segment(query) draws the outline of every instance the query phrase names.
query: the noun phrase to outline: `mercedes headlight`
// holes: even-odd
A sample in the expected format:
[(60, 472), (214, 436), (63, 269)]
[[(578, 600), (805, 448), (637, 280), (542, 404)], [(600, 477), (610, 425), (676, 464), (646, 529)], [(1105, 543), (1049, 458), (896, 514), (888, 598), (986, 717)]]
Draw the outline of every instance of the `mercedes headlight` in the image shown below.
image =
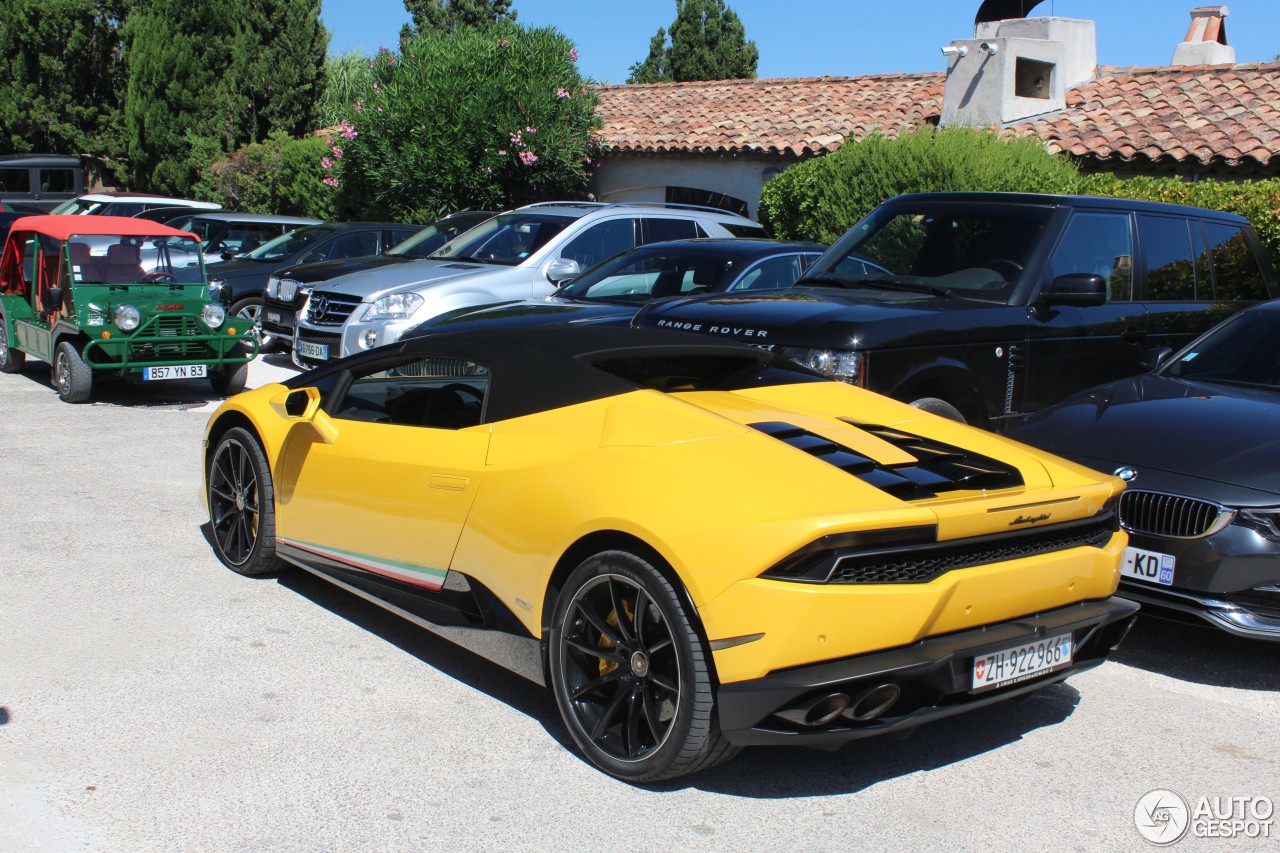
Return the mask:
[(130, 332), (137, 329), (140, 324), (141, 315), (138, 309), (134, 306), (128, 304), (124, 304), (115, 308), (114, 313), (114, 323), (121, 331)]
[(780, 347), (775, 351), (783, 356), (830, 378), (861, 386), (865, 384), (865, 353), (860, 351), (831, 350), (793, 347)]
[(368, 321), (405, 319), (411, 316), (424, 302), (423, 297), (415, 293), (392, 293), (373, 301), (366, 313), (364, 319)]
[(215, 303), (211, 303), (204, 306), (201, 313), (202, 320), (210, 329), (217, 329), (222, 325), (226, 317), (225, 309), (219, 304)]

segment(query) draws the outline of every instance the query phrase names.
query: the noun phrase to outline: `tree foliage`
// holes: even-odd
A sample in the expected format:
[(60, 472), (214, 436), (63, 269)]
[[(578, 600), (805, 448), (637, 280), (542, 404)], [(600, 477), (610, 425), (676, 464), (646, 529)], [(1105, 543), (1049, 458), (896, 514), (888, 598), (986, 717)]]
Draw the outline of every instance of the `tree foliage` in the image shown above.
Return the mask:
[[(208, 162), (200, 152), (233, 150), (241, 144), (261, 141), (275, 129), (297, 134), (312, 128), (323, 79), (323, 68), (328, 36), (319, 21), (320, 0), (205, 0), (197, 5), (184, 0), (149, 0), (134, 10), (125, 25), (128, 63), (128, 84), (124, 118), (133, 184), (139, 188), (181, 194), (189, 192), (200, 166)], [(209, 21), (223, 22), (225, 26), (209, 27)]]
[(203, 170), (193, 192), (198, 198), (221, 203), (226, 209), (260, 213), (305, 216), (323, 219), (334, 219), (337, 194), (335, 190), (322, 184), (323, 172), (320, 162), (327, 150), (325, 137), (312, 134), (296, 140), (277, 130), (262, 143), (252, 143), (224, 156), (215, 153), (211, 166)]
[(351, 114), (352, 106), (369, 91), (372, 80), (371, 58), (357, 51), (351, 51), (340, 55), (327, 57), (324, 69), (324, 87), (317, 109), (317, 123), (320, 128), (335, 126), (344, 117)]
[(119, 152), (122, 140), (121, 97), (124, 69), (117, 24), (125, 9), (125, 0), (0, 0), (0, 153), (43, 153), (88, 154), (107, 158)]
[(668, 33), (661, 29), (651, 41), (649, 53), (645, 60), (632, 66), (628, 82), (637, 83), (755, 78), (759, 55), (755, 42), (747, 40), (742, 22), (723, 0), (676, 0), (677, 13)]
[[(477, 29), (485, 29), (499, 22), (515, 22), (518, 13), (511, 9), (512, 0), (404, 0), (405, 7), (412, 17), (414, 26), (418, 32), (431, 31), (454, 32), (460, 27), (469, 27)], [(407, 26), (401, 33), (402, 37), (409, 36), (412, 32)]]
[(373, 77), (366, 97), (354, 105), (348, 124), (335, 134), (327, 162), (331, 182), (341, 182), (342, 213), (353, 216), (427, 221), (461, 208), (498, 208), (551, 197), (579, 197), (585, 190), (594, 136), (599, 127), (597, 97), (578, 72), (572, 42), (552, 28), (530, 29), (501, 21), (485, 31), (464, 27), (452, 32), (426, 30), (402, 42), (401, 52), (381, 51), (372, 60)]

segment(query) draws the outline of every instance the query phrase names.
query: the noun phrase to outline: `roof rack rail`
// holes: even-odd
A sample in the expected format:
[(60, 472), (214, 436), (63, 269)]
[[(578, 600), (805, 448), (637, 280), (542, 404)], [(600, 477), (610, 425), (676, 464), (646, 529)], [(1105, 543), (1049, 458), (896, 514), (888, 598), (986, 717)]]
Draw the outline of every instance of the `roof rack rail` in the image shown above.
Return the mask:
[(606, 207), (653, 207), (690, 210), (727, 215), (746, 219), (742, 215), (726, 209), (707, 205), (701, 205), (685, 203), (652, 201), (624, 201), (606, 203)]

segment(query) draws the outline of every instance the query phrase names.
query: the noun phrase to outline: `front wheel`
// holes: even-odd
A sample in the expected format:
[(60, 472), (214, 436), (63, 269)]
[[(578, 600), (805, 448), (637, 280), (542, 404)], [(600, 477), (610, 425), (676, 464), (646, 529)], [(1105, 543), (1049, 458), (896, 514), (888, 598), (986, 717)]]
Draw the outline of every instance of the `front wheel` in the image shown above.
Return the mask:
[(209, 379), (215, 393), (224, 396), (231, 396), (245, 390), (248, 378), (249, 368), (248, 363), (227, 365), (210, 371)]
[(25, 353), (20, 350), (14, 349), (9, 346), (7, 327), (7, 321), (0, 316), (0, 372), (12, 374), (21, 372), (25, 363)]
[(240, 321), (247, 323), (259, 344), (259, 352), (265, 354), (275, 351), (279, 342), (275, 336), (265, 332), (262, 327), (263, 301), (260, 297), (247, 297), (236, 302), (232, 307), (230, 313)]
[(593, 764), (613, 776), (628, 782), (647, 782), (677, 777), (708, 768), (731, 758), (738, 751), (721, 735), (715, 710), (712, 662), (671, 583), (647, 561), (625, 551), (608, 551), (587, 559), (571, 574), (556, 601), (549, 641), (549, 662), (551, 685), (560, 713), (576, 745)]
[(92, 370), (85, 362), (82, 356), (72, 343), (64, 341), (57, 344), (53, 371), (56, 390), (61, 400), (68, 403), (83, 403), (90, 399), (92, 388)]
[(267, 574), (278, 570), (282, 566), (276, 554), (273, 483), (266, 457), (256, 437), (245, 429), (237, 427), (229, 430), (218, 440), (206, 475), (206, 485), (212, 537), (215, 553), (223, 564), (241, 574), (252, 576)]

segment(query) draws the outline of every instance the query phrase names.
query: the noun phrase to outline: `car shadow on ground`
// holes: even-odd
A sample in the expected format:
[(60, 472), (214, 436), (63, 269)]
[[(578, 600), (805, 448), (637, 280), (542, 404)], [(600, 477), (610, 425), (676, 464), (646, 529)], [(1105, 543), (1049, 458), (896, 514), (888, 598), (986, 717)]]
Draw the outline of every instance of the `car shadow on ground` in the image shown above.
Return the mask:
[(1173, 678), (1213, 686), (1265, 691), (1280, 691), (1280, 643), (1242, 638), (1210, 626), (1155, 617), (1144, 613), (1140, 616), (1119, 650), (1111, 656), (1117, 662)]
[[(714, 793), (766, 799), (818, 796), (856, 792), (894, 778), (936, 769), (1012, 744), (1036, 729), (1061, 723), (1071, 716), (1081, 697), (1071, 685), (1055, 683), (1025, 698), (991, 706), (924, 726), (908, 737), (869, 738), (833, 752), (794, 747), (753, 748), (744, 751), (728, 764), (688, 778), (638, 787), (659, 792), (672, 792), (692, 787)], [(554, 699), (547, 689), (445, 640), (376, 605), (301, 570), (287, 570), (268, 578), (391, 644), (437, 670), (536, 720), (565, 750), (578, 754), (559, 716)], [(209, 538), (208, 524), (200, 529)]]
[(285, 351), (283, 352), (272, 352), (260, 355), (259, 357), (263, 363), (272, 367), (289, 369), (299, 373), (302, 370), (293, 363), (289, 352)]
[[(98, 405), (133, 408), (164, 408), (187, 409), (202, 407), (213, 401), (221, 401), (226, 397), (215, 392), (207, 380), (173, 380), (153, 383), (133, 382), (117, 378), (107, 379), (95, 379), (90, 400), (84, 405)], [(18, 376), (46, 389), (51, 394), (57, 393), (54, 387), (50, 367), (40, 362), (34, 363), (28, 362)]]

